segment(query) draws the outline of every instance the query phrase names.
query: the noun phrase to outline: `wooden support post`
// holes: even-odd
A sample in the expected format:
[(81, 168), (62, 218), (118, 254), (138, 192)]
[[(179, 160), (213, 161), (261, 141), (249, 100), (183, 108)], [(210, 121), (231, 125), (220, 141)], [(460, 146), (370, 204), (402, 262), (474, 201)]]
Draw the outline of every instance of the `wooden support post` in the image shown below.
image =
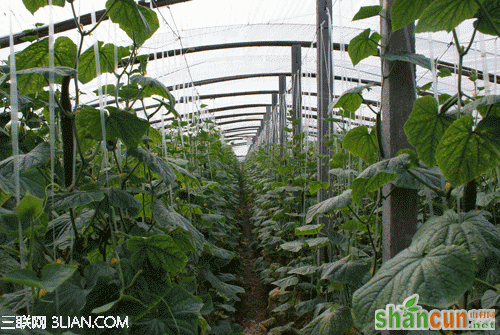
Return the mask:
[(284, 129), (286, 125), (286, 75), (280, 75), (279, 78), (279, 135), (280, 157), (283, 159), (285, 155), (285, 149), (284, 149), (286, 142), (286, 137)]
[(292, 117), (294, 125), (293, 126), (293, 133), (294, 137), (293, 142), (294, 152), (299, 153), (300, 152), (302, 141), (296, 137), (302, 133), (302, 96), (301, 83), (302, 79), (301, 62), (301, 45), (292, 45), (292, 105), (293, 115)]
[[(326, 61), (330, 58), (327, 55), (332, 44), (331, 38), (328, 27), (328, 17), (327, 12), (332, 13), (332, 0), (317, 0), (317, 30), (318, 34), (317, 53), (317, 108), (318, 155), (326, 158), (318, 158), (317, 177), (320, 182), (329, 182), (328, 166), (329, 156), (330, 156), (329, 149), (325, 144), (325, 137), (328, 133), (329, 125), (328, 121), (324, 121), (328, 118), (328, 113), (329, 99), (333, 96), (332, 85), (328, 85), (333, 82), (333, 74), (330, 64)], [(327, 199), (331, 196), (324, 189), (320, 189), (317, 194), (318, 203)], [(318, 251), (318, 265), (326, 261), (326, 249), (321, 247)], [(326, 226), (320, 234), (325, 234), (330, 224), (329, 217), (324, 217), (319, 220)]]
[[(415, 65), (407, 62), (382, 60), (382, 74), (383, 78), (382, 89), (382, 131), (383, 147), (385, 158), (394, 158), (399, 150), (412, 147), (408, 142), (404, 132), (403, 127), (411, 112), (413, 104), (416, 99), (416, 72)], [(383, 238), (382, 242), (383, 250), (383, 262), (387, 261), (409, 245), (417, 227), (417, 190), (397, 188), (389, 184), (383, 187), (383, 195), (391, 194), (383, 203)], [(390, 10), (394, 0), (381, 0), (381, 5), (386, 8), (385, 15), (381, 15), (382, 55), (386, 52), (404, 52), (415, 53), (415, 44), (414, 23), (393, 33), (390, 18)]]

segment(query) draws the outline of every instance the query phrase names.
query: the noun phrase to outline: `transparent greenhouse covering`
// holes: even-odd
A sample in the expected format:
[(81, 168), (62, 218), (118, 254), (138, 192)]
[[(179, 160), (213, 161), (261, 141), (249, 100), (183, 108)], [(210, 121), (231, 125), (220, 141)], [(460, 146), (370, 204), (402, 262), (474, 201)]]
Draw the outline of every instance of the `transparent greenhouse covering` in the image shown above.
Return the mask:
[[(171, 92), (177, 101), (176, 110), (185, 117), (199, 109), (203, 118), (215, 120), (238, 156), (245, 155), (262, 122), (267, 107), (272, 105), (272, 94), (278, 92), (278, 75), (286, 74), (287, 93), (292, 89), (291, 68), (291, 46), (299, 43), (302, 47), (302, 98), (304, 126), (314, 134), (317, 101), (316, 64), (316, 1), (292, 0), (258, 0), (250, 1), (200, 0), (182, 1), (176, 0), (174, 4), (159, 7), (149, 4), (158, 14), (160, 26), (156, 33), (142, 45), (140, 54), (153, 54), (147, 66), (147, 76), (160, 80)], [(350, 40), (365, 29), (380, 30), (379, 17), (352, 22), (352, 18), (361, 6), (378, 5), (378, 0), (334, 0), (330, 23), (333, 42), (339, 47), (333, 51), (334, 95), (339, 95), (347, 89), (370, 82), (380, 83), (380, 58), (370, 57), (354, 67), (345, 49)], [(27, 29), (35, 29), (35, 23), (48, 24), (51, 19), (56, 23), (72, 19), (71, 6), (49, 8), (45, 7), (31, 15), (19, 1), (2, 1), (3, 23), (0, 27), (0, 37), (8, 41), (10, 32), (16, 35)], [(500, 43), (497, 38), (478, 33), (469, 53), (464, 61), (464, 67), (493, 75), (494, 80), (477, 82), (491, 94), (500, 93), (496, 77), (500, 71), (500, 63), (497, 59), (500, 52)], [(417, 34), (416, 53), (457, 67), (458, 55), (452, 44), (453, 35), (444, 33)], [(132, 41), (117, 25), (107, 19), (84, 42), (83, 50), (91, 47), (96, 40), (121, 46), (130, 46)], [(431, 94), (451, 93), (456, 91), (457, 75), (437, 79), (430, 70), (417, 66), (417, 86), (437, 81), (436, 90), (429, 90)], [(84, 93), (79, 101), (83, 104), (98, 104), (99, 97), (95, 93), (98, 83), (96, 79), (80, 87)], [(78, 16), (103, 10), (105, 1), (75, 1)], [(466, 22), (457, 28), (460, 43), (467, 44), (472, 34), (471, 23)], [(376, 84), (363, 98), (376, 102), (380, 101), (380, 87)], [(67, 36), (78, 44), (78, 32), (74, 29), (59, 33), (54, 37)], [(103, 85), (115, 84), (115, 76), (105, 72), (101, 80)], [(466, 80), (463, 84), (464, 93), (473, 96), (474, 82)], [(8, 43), (0, 48), (0, 60), (7, 60), (10, 52)], [(373, 117), (372, 111), (362, 109), (357, 113), (361, 116)], [(15, 51), (24, 49), (29, 42), (15, 44)], [(160, 126), (160, 114), (153, 118), (154, 125)], [(145, 106), (155, 106), (156, 100), (148, 99)], [(172, 114), (165, 116), (165, 122), (171, 122)], [(287, 105), (291, 104), (291, 94), (287, 94)], [(105, 96), (104, 100), (110, 102), (114, 97)]]

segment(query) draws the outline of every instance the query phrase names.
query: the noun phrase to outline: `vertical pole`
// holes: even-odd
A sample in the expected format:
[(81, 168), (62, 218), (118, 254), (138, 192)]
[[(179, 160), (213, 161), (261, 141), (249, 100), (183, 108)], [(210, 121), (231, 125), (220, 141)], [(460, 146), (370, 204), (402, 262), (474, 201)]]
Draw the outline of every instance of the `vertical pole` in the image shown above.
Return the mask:
[[(385, 158), (395, 157), (399, 150), (411, 147), (403, 131), (403, 126), (411, 113), (413, 104), (416, 99), (415, 77), (416, 73), (415, 65), (405, 62), (382, 60), (382, 95), (381, 99), (382, 117), (382, 133), (383, 147)], [(383, 262), (387, 261), (409, 245), (417, 227), (417, 191), (408, 189), (400, 188), (388, 184), (383, 187), (383, 195), (392, 194), (383, 202), (383, 234), (382, 238), (383, 254)], [(382, 52), (406, 52), (415, 53), (415, 36), (413, 23), (393, 33), (390, 18), (390, 11), (394, 0), (381, 0), (381, 4), (386, 10), (385, 15), (381, 15)]]
[(272, 126), (272, 107), (270, 106), (266, 106), (266, 112), (265, 117), (266, 115), (267, 130), (268, 142), (267, 144), (268, 150), (271, 149), (273, 139)]
[[(333, 96), (332, 85), (328, 84), (333, 82), (333, 71), (329, 71), (330, 65), (328, 62), (329, 57), (327, 55), (330, 49), (332, 42), (328, 27), (328, 12), (332, 14), (332, 0), (317, 0), (317, 73), (317, 131), (318, 155), (326, 158), (318, 158), (317, 176), (319, 181), (324, 182), (329, 182), (328, 169), (328, 165), (329, 150), (325, 145), (325, 137), (328, 133), (329, 126), (328, 121), (324, 121), (328, 118), (328, 112), (329, 98)], [(326, 251), (324, 247), (318, 250), (318, 265), (326, 261)], [(317, 194), (318, 203), (329, 198), (329, 196), (325, 189), (320, 189)], [(329, 227), (330, 221), (328, 217), (324, 217), (318, 220), (326, 226), (321, 233), (325, 233), (327, 228)]]
[(285, 143), (285, 133), (284, 129), (286, 125), (286, 75), (280, 75), (279, 78), (279, 134), (280, 156), (282, 160), (285, 155), (285, 149), (284, 151)]
[(272, 95), (272, 103), (271, 110), (273, 122), (273, 145), (277, 145), (279, 141), (278, 136), (279, 114), (278, 112), (278, 94), (274, 93)]
[(292, 119), (294, 124), (293, 127), (293, 133), (294, 137), (293, 141), (294, 151), (298, 153), (300, 149), (302, 141), (297, 138), (302, 132), (302, 101), (301, 97), (302, 93), (301, 86), (302, 73), (301, 68), (301, 45), (293, 45), (292, 48), (292, 109), (294, 113)]

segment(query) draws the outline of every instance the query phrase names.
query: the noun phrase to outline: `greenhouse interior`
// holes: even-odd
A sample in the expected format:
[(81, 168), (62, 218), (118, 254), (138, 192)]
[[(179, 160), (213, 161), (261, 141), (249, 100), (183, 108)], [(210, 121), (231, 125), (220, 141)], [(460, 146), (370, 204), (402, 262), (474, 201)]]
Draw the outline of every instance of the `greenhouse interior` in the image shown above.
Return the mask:
[(256, 0), (252, 1), (194, 0), (3, 0), (0, 42), (0, 334), (7, 334), (332, 335), (400, 332), (453, 334), (498, 331), (500, 300), (500, 25), (500, 0)]

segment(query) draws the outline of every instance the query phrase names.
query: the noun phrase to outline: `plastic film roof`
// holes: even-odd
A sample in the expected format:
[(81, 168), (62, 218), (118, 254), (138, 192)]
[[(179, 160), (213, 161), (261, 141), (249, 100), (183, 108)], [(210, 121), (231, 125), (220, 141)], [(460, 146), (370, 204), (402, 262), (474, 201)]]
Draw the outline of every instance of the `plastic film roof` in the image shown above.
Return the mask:
[[(156, 8), (161, 28), (140, 48), (140, 54), (161, 53), (177, 49), (175, 53), (148, 62), (147, 76), (158, 79), (167, 86), (178, 101), (176, 108), (183, 116), (195, 112), (203, 105), (202, 116), (214, 120), (224, 132), (227, 140), (233, 141), (237, 155), (245, 155), (248, 148), (249, 139), (255, 135), (268, 105), (272, 104), (272, 93), (278, 92), (278, 75), (291, 73), (291, 43), (302, 42), (302, 81), (304, 117), (309, 130), (314, 133), (316, 100), (316, 48), (309, 47), (316, 41), (316, 0), (256, 0), (252, 1), (193, 0), (168, 6)], [(379, 19), (375, 18), (352, 22), (352, 18), (361, 6), (380, 4), (377, 0), (335, 0), (331, 17), (332, 40), (341, 47), (366, 28), (379, 31)], [(369, 57), (354, 68), (346, 51), (333, 51), (333, 73), (338, 79), (333, 84), (335, 95), (361, 84), (357, 82), (380, 82), (380, 58)], [(464, 66), (497, 75), (500, 71), (500, 63), (497, 59), (500, 52), (500, 42), (491, 36), (478, 34), (470, 52), (465, 59)], [(458, 58), (451, 34), (441, 33), (429, 34), (417, 34), (416, 47), (417, 53), (456, 65)], [(32, 15), (21, 5), (4, 2), (1, 11), (5, 18), (12, 14), (12, 29), (14, 34), (34, 27), (36, 22), (49, 23), (49, 8), (43, 8)], [(126, 46), (131, 45), (131, 40), (109, 20), (104, 22), (92, 35), (84, 40), (84, 50), (92, 46), (95, 40)], [(76, 0), (77, 15), (81, 15), (104, 9), (104, 1), (91, 0), (83, 1)], [(437, 93), (451, 93), (456, 91), (457, 75), (437, 79)], [(97, 79), (80, 87), (86, 94), (81, 97), (81, 103), (97, 103), (98, 98), (92, 91), (97, 90)], [(417, 85), (422, 86), (436, 79), (430, 71), (417, 66)], [(472, 33), (471, 22), (466, 22), (457, 28), (461, 44), (467, 44)], [(54, 7), (53, 14), (54, 23), (72, 18), (70, 6), (64, 8)], [(380, 86), (375, 86), (363, 96), (368, 100), (380, 101)], [(485, 81), (477, 81), (490, 93), (500, 93), (498, 85)], [(475, 92), (472, 81), (464, 80), (464, 92), (470, 96)], [(101, 84), (114, 84), (115, 78), (112, 74), (103, 74)], [(77, 31), (67, 31), (56, 36), (69, 36), (77, 43)], [(6, 60), (9, 55), (9, 47), (0, 49), (0, 60)], [(0, 36), (9, 36), (9, 27), (5, 24), (0, 26)], [(217, 45), (226, 45), (214, 50), (195, 51), (201, 47), (205, 50)], [(371, 117), (371, 111), (363, 109), (358, 113)], [(292, 87), (291, 77), (287, 75), (287, 91)], [(28, 44), (24, 43), (15, 46), (16, 51), (25, 48)], [(280, 42), (283, 46), (269, 46), (269, 42)], [(155, 100), (148, 100), (145, 105), (155, 105)], [(219, 82), (209, 83), (205, 81), (219, 78)], [(287, 93), (287, 103), (291, 104), (291, 95)], [(165, 117), (167, 123), (170, 115)]]

